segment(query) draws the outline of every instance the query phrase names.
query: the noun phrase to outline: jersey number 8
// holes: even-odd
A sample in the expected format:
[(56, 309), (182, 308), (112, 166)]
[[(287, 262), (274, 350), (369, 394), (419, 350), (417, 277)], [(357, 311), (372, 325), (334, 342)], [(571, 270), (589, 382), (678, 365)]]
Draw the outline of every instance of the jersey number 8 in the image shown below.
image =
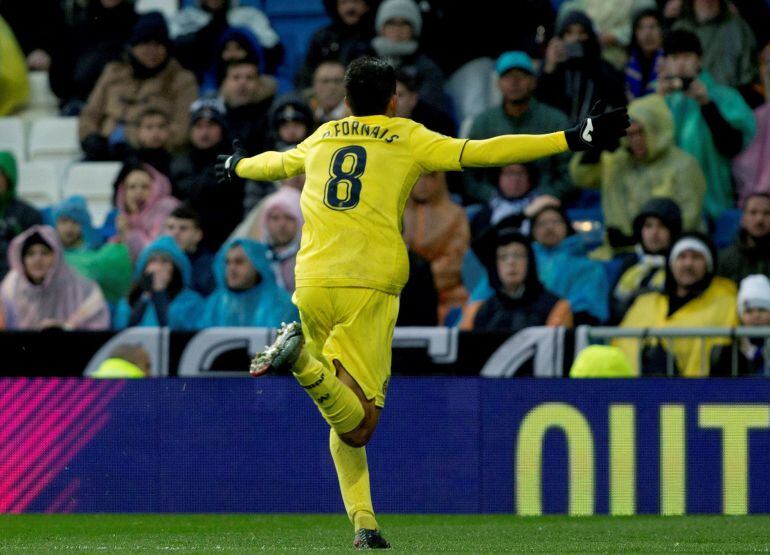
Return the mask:
[(360, 179), (364, 172), (367, 158), (366, 151), (362, 146), (352, 145), (338, 149), (332, 156), (330, 166), (330, 179), (326, 182), (324, 204), (328, 207), (335, 210), (346, 210), (354, 208), (359, 203), (362, 184)]

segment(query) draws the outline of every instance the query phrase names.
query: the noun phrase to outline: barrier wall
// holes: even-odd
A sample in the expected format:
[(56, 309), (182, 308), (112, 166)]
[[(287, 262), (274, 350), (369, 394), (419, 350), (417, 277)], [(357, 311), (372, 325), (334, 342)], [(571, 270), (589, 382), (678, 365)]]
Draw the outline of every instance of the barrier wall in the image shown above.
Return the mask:
[[(368, 450), (376, 509), (385, 512), (516, 512), (522, 514), (555, 513), (770, 513), (770, 380), (705, 380), (650, 379), (621, 381), (394, 377), (381, 424)], [(328, 429), (303, 391), (289, 378), (274, 377), (257, 380), (242, 378), (189, 378), (116, 381), (81, 379), (0, 379), (0, 512), (219, 512), (343, 512), (328, 447)]]

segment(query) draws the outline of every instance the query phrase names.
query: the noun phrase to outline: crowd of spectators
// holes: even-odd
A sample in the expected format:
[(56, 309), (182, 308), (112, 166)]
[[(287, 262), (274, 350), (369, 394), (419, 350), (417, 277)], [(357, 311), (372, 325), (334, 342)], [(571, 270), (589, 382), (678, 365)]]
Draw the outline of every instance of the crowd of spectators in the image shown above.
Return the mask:
[[(346, 65), (361, 54), (381, 57), (397, 68), (398, 113), (443, 134), (479, 139), (510, 133), (546, 133), (565, 129), (593, 111), (627, 106), (633, 124), (616, 148), (559, 155), (522, 165), (423, 175), (407, 201), (402, 228), (412, 268), (399, 325), (440, 325), (512, 333), (528, 326), (602, 324), (636, 327), (770, 325), (770, 4), (762, 0), (524, 1), (521, 16), (513, 24), (500, 16), (497, 2), (479, 0), (473, 6), (427, 0), (323, 0), (330, 21), (310, 36), (304, 61), (294, 66), (292, 87), (276, 76), (287, 68), (284, 44), (258, 2), (231, 0), (186, 0), (172, 18), (156, 12), (138, 14), (131, 0), (0, 1), (0, 117), (21, 108), (28, 93), (26, 71), (46, 71), (62, 115), (79, 117), (79, 139), (85, 161), (119, 161), (123, 166), (113, 186), (114, 207), (104, 222), (92, 222), (86, 199), (74, 196), (42, 212), (17, 197), (18, 167), (14, 154), (0, 150), (0, 326), (9, 329), (100, 329), (163, 325), (182, 330), (213, 326), (274, 326), (298, 316), (290, 300), (303, 222), (300, 206), (303, 175), (278, 183), (244, 181), (235, 187), (218, 184), (213, 168), (217, 155), (230, 153), (235, 138), (249, 154), (293, 148), (324, 122), (346, 117), (344, 78)], [(616, 340), (635, 373), (665, 374), (667, 352), (681, 375), (704, 375), (729, 353), (730, 339), (644, 341)], [(769, 341), (746, 340), (737, 345), (742, 373), (770, 371)]]

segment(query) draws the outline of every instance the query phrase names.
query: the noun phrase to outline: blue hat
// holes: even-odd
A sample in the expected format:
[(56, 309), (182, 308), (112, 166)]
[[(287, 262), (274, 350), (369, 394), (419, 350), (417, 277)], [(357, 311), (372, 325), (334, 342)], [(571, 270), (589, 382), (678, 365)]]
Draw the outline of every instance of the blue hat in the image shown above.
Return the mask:
[(520, 69), (534, 76), (535, 71), (533, 63), (530, 57), (525, 52), (519, 51), (509, 51), (502, 54), (497, 60), (495, 68), (499, 76), (501, 76), (512, 69)]

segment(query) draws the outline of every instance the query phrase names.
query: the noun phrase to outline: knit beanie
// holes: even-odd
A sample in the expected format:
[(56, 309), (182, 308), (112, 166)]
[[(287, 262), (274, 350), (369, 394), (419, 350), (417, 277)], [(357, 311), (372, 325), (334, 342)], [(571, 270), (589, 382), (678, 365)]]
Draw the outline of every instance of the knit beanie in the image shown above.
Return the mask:
[(760, 274), (757, 274), (746, 277), (741, 281), (738, 296), (738, 312), (741, 317), (745, 310), (752, 308), (760, 308), (770, 311), (770, 281), (767, 276)]
[(419, 8), (413, 0), (387, 0), (380, 5), (377, 12), (375, 24), (378, 33), (381, 33), (385, 23), (391, 19), (398, 18), (402, 18), (409, 22), (412, 28), (415, 38), (420, 36), (422, 24), (422, 17)]
[(673, 246), (669, 258), (669, 265), (673, 268), (674, 262), (681, 253), (687, 250), (691, 250), (699, 253), (706, 259), (707, 273), (712, 273), (714, 270), (714, 260), (711, 251), (706, 243), (691, 235), (679, 239)]

